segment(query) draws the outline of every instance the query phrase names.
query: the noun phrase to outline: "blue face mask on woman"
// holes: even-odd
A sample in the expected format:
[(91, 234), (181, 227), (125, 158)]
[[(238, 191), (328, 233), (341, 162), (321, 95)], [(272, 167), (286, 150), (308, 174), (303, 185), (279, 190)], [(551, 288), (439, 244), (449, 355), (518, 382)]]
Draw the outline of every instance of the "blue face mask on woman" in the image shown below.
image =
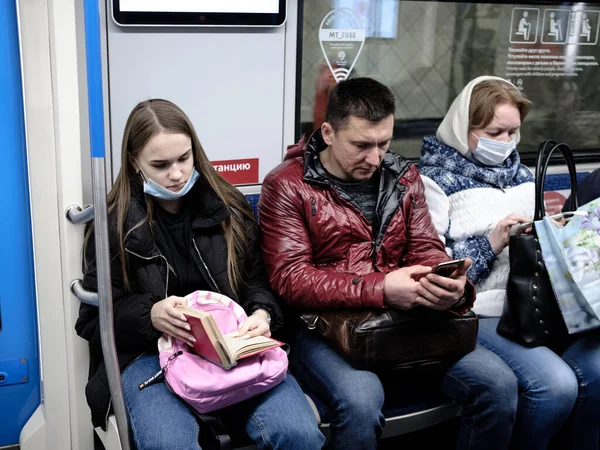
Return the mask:
[(509, 142), (504, 142), (476, 136), (475, 134), (471, 132), (478, 140), (477, 148), (471, 152), (472, 158), (484, 165), (489, 166), (496, 166), (502, 164), (516, 148), (516, 142), (514, 138)]
[(174, 192), (151, 180), (142, 172), (144, 194), (145, 193), (158, 199), (167, 200), (178, 200), (187, 194), (192, 188), (200, 175), (195, 168), (190, 177), (182, 189), (177, 192)]

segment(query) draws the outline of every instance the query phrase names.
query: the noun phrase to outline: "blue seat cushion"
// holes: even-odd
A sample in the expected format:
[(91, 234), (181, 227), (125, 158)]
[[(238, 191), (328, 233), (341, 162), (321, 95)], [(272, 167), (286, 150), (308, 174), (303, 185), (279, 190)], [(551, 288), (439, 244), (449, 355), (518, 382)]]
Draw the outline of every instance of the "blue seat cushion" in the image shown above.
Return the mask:
[(258, 218), (258, 203), (260, 195), (261, 194), (246, 194), (245, 196), (251, 207), (256, 217)]

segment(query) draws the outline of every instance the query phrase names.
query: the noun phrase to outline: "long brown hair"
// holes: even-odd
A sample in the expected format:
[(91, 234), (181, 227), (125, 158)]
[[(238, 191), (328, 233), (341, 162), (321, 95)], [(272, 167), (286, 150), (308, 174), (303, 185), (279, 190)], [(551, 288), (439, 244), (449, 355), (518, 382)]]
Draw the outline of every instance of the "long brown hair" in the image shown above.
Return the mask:
[[(199, 172), (204, 183), (215, 192), (219, 199), (223, 201), (229, 210), (230, 216), (222, 224), (227, 246), (227, 257), (228, 277), (233, 291), (239, 294), (238, 290), (242, 282), (242, 269), (240, 265), (249, 246), (247, 231), (244, 223), (246, 218), (254, 220), (253, 212), (241, 192), (224, 179), (215, 171), (202, 147), (192, 124), (186, 114), (175, 103), (162, 99), (151, 99), (138, 104), (130, 114), (125, 127), (121, 150), (121, 168), (114, 184), (107, 198), (108, 213), (116, 214), (117, 224), (118, 255), (122, 265), (122, 275), (125, 288), (130, 291), (130, 282), (128, 274), (128, 259), (125, 249), (126, 234), (131, 230), (125, 230), (133, 186), (138, 185), (142, 190), (142, 180), (136, 169), (136, 157), (152, 137), (161, 132), (186, 135), (191, 139), (195, 168)], [(147, 222), (152, 224), (152, 202), (150, 196), (146, 195), (146, 217), (133, 228), (137, 228)], [(93, 227), (90, 227), (85, 240), (85, 249)]]
[(525, 97), (517, 88), (507, 82), (500, 80), (486, 80), (477, 84), (472, 90), (469, 112), (469, 130), (485, 128), (494, 119), (495, 110), (498, 105), (507, 103), (516, 106), (519, 111), (521, 123), (524, 121), (530, 110), (532, 102)]

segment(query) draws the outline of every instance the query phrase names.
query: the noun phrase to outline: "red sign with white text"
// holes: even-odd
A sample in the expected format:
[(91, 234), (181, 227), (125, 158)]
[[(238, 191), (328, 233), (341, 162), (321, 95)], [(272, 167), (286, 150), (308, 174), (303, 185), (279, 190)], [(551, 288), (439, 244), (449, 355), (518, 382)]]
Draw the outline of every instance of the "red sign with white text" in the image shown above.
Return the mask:
[(259, 179), (259, 158), (252, 158), (250, 159), (222, 160), (220, 161), (211, 161), (211, 163), (217, 172), (228, 181), (233, 184), (257, 184)]
[(562, 193), (554, 191), (545, 191), (544, 194), (544, 198), (545, 210), (548, 215), (552, 215), (557, 214), (561, 212), (565, 202), (566, 198)]

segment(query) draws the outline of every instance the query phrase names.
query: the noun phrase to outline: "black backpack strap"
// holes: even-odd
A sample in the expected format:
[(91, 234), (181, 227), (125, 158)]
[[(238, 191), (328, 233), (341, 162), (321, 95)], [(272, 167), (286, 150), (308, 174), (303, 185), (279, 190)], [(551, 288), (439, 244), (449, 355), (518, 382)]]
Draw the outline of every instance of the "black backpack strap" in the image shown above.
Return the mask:
[(200, 433), (199, 442), (203, 450), (231, 450), (231, 439), (218, 417), (210, 414), (201, 414), (191, 408), (190, 408), (196, 417), (200, 427)]
[(200, 414), (179, 396), (174, 392), (168, 382), (165, 379), (164, 382), (168, 390), (180, 400), (192, 413), (195, 416), (200, 428), (199, 439), (199, 443), (203, 450), (231, 450), (231, 439), (218, 417), (211, 414)]

